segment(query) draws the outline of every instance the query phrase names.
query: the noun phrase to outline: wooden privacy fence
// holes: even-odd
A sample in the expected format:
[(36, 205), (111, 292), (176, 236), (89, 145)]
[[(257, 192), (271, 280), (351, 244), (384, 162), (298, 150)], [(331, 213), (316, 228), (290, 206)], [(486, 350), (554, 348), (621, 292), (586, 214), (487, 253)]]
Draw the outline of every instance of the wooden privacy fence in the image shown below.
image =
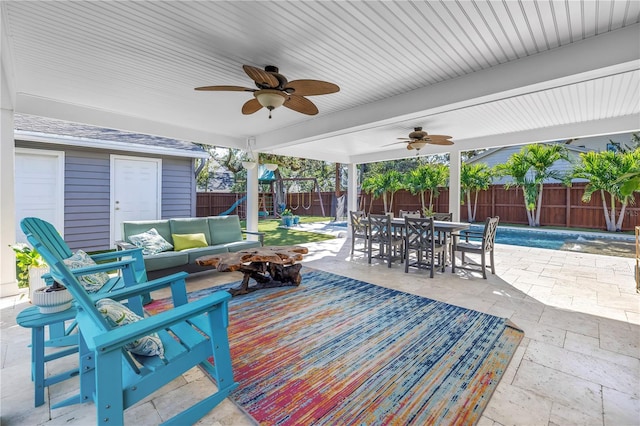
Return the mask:
[[(541, 225), (574, 228), (581, 228), (605, 230), (606, 227), (600, 193), (594, 193), (589, 203), (583, 203), (581, 199), (584, 192), (585, 183), (578, 183), (569, 188), (561, 184), (545, 184), (543, 195), (541, 217)], [(482, 222), (488, 216), (500, 215), (501, 223), (520, 224), (528, 224), (527, 220), (522, 191), (514, 188), (507, 190), (501, 185), (493, 185), (486, 191), (479, 191), (476, 220)], [(199, 217), (221, 214), (245, 194), (231, 193), (197, 193), (197, 213)], [(420, 208), (419, 197), (401, 189), (394, 196), (393, 211), (397, 216), (400, 210), (415, 210)], [(622, 230), (631, 231), (640, 224), (640, 194), (635, 193), (635, 204), (626, 207)], [(295, 214), (305, 216), (321, 216), (320, 204), (315, 194), (308, 210), (304, 209), (302, 205), (292, 208), (291, 203), (296, 204), (297, 194), (289, 194), (287, 207), (292, 209)], [(442, 188), (438, 197), (434, 199), (434, 212), (449, 212), (449, 192), (447, 188)], [(331, 215), (334, 196), (334, 192), (322, 192), (326, 215)], [(383, 199), (375, 199), (371, 208), (371, 213), (383, 213)], [(370, 196), (365, 194), (359, 203), (368, 213), (370, 204)], [(467, 221), (467, 205), (460, 205), (460, 219)], [(245, 216), (245, 204), (242, 202), (241, 211), (236, 210), (231, 213)], [(621, 207), (618, 202), (615, 209), (618, 213)], [(304, 207), (309, 206), (306, 198)], [(308, 192), (303, 197), (309, 197)], [(270, 197), (269, 193), (264, 197)]]

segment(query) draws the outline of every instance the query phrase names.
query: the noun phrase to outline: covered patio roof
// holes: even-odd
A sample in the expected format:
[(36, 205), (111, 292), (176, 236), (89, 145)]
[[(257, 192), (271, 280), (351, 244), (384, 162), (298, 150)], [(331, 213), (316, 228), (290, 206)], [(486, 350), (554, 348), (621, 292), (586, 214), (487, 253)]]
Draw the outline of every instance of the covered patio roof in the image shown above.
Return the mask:
[[(8, 246), (14, 239), (13, 157), (14, 153), (13, 113), (21, 113), (116, 129), (246, 150), (251, 140), (252, 151), (294, 156), (350, 164), (349, 207), (355, 206), (355, 164), (415, 156), (417, 152), (395, 142), (419, 126), (431, 134), (452, 135), (454, 146), (427, 145), (418, 154), (451, 153), (451, 176), (459, 174), (460, 152), (474, 149), (636, 131), (640, 128), (640, 3), (634, 0), (607, 1), (551, 1), (547, 2), (449, 1), (348, 1), (342, 2), (308, 1), (259, 2), (255, 1), (183, 2), (1, 1), (1, 71), (0, 186), (2, 193), (0, 244), (4, 249), (2, 284), (11, 278)], [(338, 93), (310, 97), (320, 111), (311, 117), (282, 107), (275, 110), (270, 120), (265, 109), (248, 116), (241, 113), (242, 105), (253, 96), (247, 92), (199, 92), (194, 87), (213, 85), (252, 87), (252, 82), (242, 69), (244, 64), (259, 68), (275, 64), (289, 80), (310, 79), (329, 81), (341, 87)], [(248, 229), (257, 229), (257, 176), (249, 176), (249, 220)], [(451, 211), (456, 211), (460, 183), (452, 179)]]
[[(2, 1), (2, 39), (3, 107), (17, 112), (221, 146), (245, 148), (248, 138), (255, 138), (254, 150), (345, 163), (373, 162), (416, 155), (402, 144), (391, 144), (420, 125), (429, 133), (453, 135), (455, 151), (629, 131), (640, 129), (640, 2), (628, 0), (602, 3), (589, 1), (511, 2), (484, 1), (442, 2), (92, 2)], [(311, 97), (321, 112), (312, 117), (284, 108), (276, 109), (270, 121), (265, 109), (251, 115), (241, 115), (241, 106), (253, 96), (246, 92), (195, 92), (194, 87), (209, 85), (254, 86), (242, 69), (243, 63), (260, 68), (275, 64), (288, 79), (320, 79), (340, 85), (340, 93)], [(420, 154), (441, 153), (447, 148), (429, 145)]]

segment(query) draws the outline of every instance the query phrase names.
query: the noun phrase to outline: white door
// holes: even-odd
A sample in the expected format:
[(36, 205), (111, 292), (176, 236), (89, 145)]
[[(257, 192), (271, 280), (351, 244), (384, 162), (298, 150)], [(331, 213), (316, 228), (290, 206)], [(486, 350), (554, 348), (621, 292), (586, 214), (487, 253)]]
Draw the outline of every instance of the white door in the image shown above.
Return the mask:
[(15, 182), (16, 242), (27, 242), (25, 237), (19, 225), (21, 220), (26, 217), (38, 217), (53, 224), (62, 236), (64, 232), (64, 152), (21, 148), (16, 148), (15, 157)]
[(160, 159), (111, 155), (111, 204), (112, 212), (111, 217), (112, 243), (121, 239), (121, 225), (123, 221), (140, 220), (150, 220), (159, 219), (161, 215), (161, 174), (162, 164)]

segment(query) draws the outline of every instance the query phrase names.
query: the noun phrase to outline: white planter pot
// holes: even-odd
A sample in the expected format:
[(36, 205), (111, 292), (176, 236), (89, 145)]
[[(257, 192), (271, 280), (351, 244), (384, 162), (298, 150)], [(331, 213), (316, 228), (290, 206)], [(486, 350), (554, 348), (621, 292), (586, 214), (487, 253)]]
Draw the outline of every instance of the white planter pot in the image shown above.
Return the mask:
[(68, 309), (72, 306), (72, 296), (67, 289), (56, 291), (45, 291), (51, 287), (45, 286), (34, 290), (32, 297), (32, 303), (39, 307), (41, 313), (46, 314), (59, 312)]
[(33, 300), (33, 293), (38, 289), (42, 287), (47, 286), (42, 276), (50, 271), (48, 266), (42, 266), (38, 267), (30, 266), (29, 269), (29, 297), (32, 302)]

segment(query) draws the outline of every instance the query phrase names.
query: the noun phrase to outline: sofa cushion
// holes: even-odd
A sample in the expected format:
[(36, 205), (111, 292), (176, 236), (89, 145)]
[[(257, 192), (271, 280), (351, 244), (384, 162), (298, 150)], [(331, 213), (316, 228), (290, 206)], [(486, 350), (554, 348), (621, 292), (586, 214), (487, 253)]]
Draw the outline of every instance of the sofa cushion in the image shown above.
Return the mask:
[(227, 216), (216, 216), (208, 218), (209, 228), (211, 236), (210, 244), (215, 245), (233, 242), (242, 241), (243, 239), (239, 218), (237, 215), (231, 215)]
[(169, 243), (173, 245), (173, 241), (171, 237), (171, 230), (169, 220), (146, 220), (144, 221), (131, 221), (122, 223), (122, 236), (123, 240), (130, 242), (129, 237), (131, 235), (139, 234), (151, 230), (149, 229), (155, 228), (160, 235)]
[(208, 246), (205, 235), (202, 233), (197, 233), (193, 234), (171, 234), (174, 242), (174, 250), (177, 251), (182, 251), (182, 250)]
[(222, 245), (230, 252), (235, 252), (247, 249), (261, 247), (260, 241), (254, 241), (246, 240), (244, 241), (240, 241), (227, 243)]
[(216, 246), (211, 246), (199, 248), (188, 249), (181, 252), (182, 253), (187, 253), (189, 257), (188, 262), (193, 264), (197, 258), (204, 256), (228, 252), (227, 248), (222, 245), (218, 245)]
[(193, 234), (200, 233), (204, 234), (208, 246), (209, 245), (213, 245), (211, 240), (209, 227), (206, 218), (178, 218), (169, 220), (172, 234)]
[(179, 252), (169, 251), (171, 252), (164, 252), (149, 256), (144, 256), (144, 263), (147, 271), (154, 271), (179, 266), (185, 265), (189, 263), (189, 256), (187, 251)]
[(143, 255), (151, 255), (166, 251), (173, 249), (173, 245), (162, 237), (154, 227), (149, 230), (139, 234), (129, 235), (128, 239), (135, 245), (143, 249), (142, 251)]

